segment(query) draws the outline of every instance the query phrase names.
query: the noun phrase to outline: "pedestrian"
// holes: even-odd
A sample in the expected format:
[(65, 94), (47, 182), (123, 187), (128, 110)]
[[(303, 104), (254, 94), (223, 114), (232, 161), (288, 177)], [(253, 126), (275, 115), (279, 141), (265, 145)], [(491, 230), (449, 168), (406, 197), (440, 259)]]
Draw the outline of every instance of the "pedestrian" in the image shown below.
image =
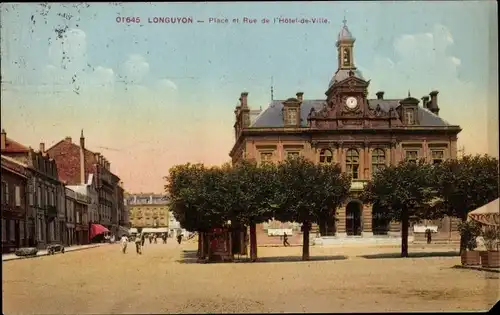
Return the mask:
[(181, 244), (182, 238), (182, 234), (178, 234), (180, 235), (177, 235), (177, 240), (178, 244)]
[(157, 244), (157, 234), (154, 234), (154, 235), (153, 239), (155, 244)]
[(432, 238), (432, 231), (429, 229), (427, 229), (426, 232), (427, 240), (427, 244), (431, 244)]
[(141, 244), (143, 243), (144, 239), (145, 238), (141, 237), (141, 234), (137, 234), (135, 239), (136, 251), (137, 254), (142, 254), (142, 248)]
[(290, 246), (289, 242), (288, 241), (288, 237), (286, 233), (287, 232), (284, 232), (283, 237), (283, 246), (285, 247)]
[(121, 238), (121, 245), (123, 254), (127, 253), (126, 252), (128, 241), (128, 237), (125, 235), (124, 234)]
[(163, 244), (166, 244), (167, 242), (167, 238), (166, 233), (163, 233), (162, 236)]
[(141, 247), (144, 247), (145, 239), (146, 237), (144, 233), (141, 233), (140, 237), (141, 239)]

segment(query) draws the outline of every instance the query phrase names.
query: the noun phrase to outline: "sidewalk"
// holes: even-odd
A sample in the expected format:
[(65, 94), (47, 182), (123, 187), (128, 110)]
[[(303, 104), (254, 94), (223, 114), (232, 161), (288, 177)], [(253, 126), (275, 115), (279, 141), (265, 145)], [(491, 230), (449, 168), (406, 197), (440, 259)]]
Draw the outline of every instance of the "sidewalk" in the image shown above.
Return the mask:
[[(48, 251), (46, 250), (39, 250), (36, 256), (32, 256), (22, 257), (17, 256), (13, 253), (7, 254), (3, 254), (2, 257), (2, 262), (20, 259), (34, 258), (48, 255)], [(109, 243), (95, 243), (97, 244), (79, 245), (75, 246), (65, 247), (65, 253), (93, 248), (98, 247), (105, 245), (109, 245)]]

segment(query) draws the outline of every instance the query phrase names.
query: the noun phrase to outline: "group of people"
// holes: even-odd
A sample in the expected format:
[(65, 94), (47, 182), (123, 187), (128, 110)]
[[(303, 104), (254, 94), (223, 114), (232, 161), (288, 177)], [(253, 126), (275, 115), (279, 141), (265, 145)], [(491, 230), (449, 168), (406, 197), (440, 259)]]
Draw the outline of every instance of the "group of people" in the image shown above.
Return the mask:
[[(142, 247), (144, 246), (146, 238), (146, 234), (144, 233), (137, 233), (135, 236), (134, 241), (136, 248), (136, 253), (138, 254), (142, 254)], [(127, 249), (128, 243), (130, 241), (128, 236), (124, 235), (123, 235), (120, 241), (121, 243), (121, 248), (123, 253), (125, 254)], [(150, 244), (154, 242), (156, 245), (157, 243), (157, 238), (158, 238), (157, 234), (149, 234), (148, 237)], [(165, 232), (161, 234), (161, 239), (163, 240), (163, 244), (166, 244), (168, 236)], [(183, 235), (179, 234), (178, 236), (177, 234), (177, 240), (178, 244), (181, 244), (182, 239)]]

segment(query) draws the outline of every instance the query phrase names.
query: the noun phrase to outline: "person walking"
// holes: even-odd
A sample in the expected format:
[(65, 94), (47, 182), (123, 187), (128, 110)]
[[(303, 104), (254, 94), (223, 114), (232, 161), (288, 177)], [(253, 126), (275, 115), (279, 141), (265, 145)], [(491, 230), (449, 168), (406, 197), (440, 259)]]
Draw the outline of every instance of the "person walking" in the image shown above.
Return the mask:
[(181, 244), (182, 238), (182, 234), (178, 234), (177, 236), (177, 240), (178, 244)]
[(289, 242), (288, 241), (288, 237), (286, 233), (287, 232), (284, 232), (283, 237), (283, 246), (285, 247), (290, 246)]
[(127, 253), (126, 252), (127, 247), (128, 243), (128, 237), (125, 235), (123, 235), (120, 240), (123, 254)]
[(142, 254), (142, 245), (144, 241), (144, 239), (142, 236), (141, 238), (141, 234), (137, 234), (135, 239), (136, 251), (137, 254)]
[(163, 233), (162, 236), (163, 244), (167, 244), (167, 238), (166, 233)]
[(432, 238), (432, 231), (429, 229), (427, 229), (426, 232), (427, 240), (427, 244), (431, 244)]
[(146, 237), (145, 233), (141, 233), (140, 237), (141, 241), (141, 247), (144, 247)]

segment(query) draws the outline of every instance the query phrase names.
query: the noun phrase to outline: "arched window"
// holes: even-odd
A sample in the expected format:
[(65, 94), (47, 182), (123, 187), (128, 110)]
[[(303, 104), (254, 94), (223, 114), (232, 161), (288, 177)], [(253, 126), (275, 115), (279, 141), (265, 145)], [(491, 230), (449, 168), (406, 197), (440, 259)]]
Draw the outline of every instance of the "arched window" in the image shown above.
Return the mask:
[(352, 179), (357, 179), (358, 177), (359, 163), (359, 152), (355, 149), (348, 149), (346, 155), (346, 172), (352, 176)]
[(333, 161), (333, 156), (332, 152), (328, 149), (322, 149), (320, 152), (320, 163), (323, 164), (331, 164)]
[(374, 149), (372, 153), (372, 172), (373, 174), (379, 170), (383, 169), (386, 165), (386, 161), (385, 152), (383, 149)]

